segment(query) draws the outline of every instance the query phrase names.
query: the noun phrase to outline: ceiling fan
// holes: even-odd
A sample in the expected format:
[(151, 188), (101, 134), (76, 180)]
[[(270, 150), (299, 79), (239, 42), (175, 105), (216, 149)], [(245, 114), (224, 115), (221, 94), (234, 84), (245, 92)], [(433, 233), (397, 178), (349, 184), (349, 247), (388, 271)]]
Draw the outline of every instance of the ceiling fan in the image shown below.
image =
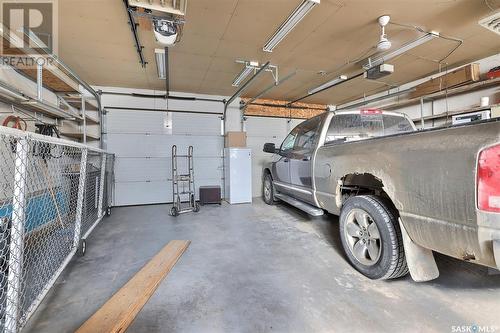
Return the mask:
[(381, 28), (381, 32), (380, 39), (377, 45), (377, 51), (381, 52), (386, 51), (391, 48), (392, 44), (387, 37), (387, 35), (385, 32), (385, 28), (387, 24), (388, 24), (390, 20), (390, 16), (388, 15), (383, 15), (378, 18), (378, 22)]

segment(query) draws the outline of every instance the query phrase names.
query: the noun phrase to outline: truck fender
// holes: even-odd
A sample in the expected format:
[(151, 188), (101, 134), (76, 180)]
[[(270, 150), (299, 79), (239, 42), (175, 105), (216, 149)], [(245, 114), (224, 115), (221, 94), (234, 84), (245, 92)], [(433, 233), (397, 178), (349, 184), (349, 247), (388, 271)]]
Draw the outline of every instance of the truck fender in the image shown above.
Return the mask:
[(399, 218), (399, 223), (403, 240), (404, 249), (407, 263), (412, 279), (417, 282), (423, 282), (435, 279), (439, 276), (439, 271), (434, 258), (432, 251), (419, 245), (412, 241), (403, 224), (401, 218)]

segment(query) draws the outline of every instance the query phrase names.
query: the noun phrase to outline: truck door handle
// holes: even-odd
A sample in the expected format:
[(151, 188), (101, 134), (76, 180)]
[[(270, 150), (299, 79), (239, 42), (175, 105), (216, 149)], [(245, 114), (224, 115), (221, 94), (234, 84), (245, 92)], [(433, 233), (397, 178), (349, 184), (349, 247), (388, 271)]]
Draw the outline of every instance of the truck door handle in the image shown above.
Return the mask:
[(290, 159), (286, 158), (285, 157), (284, 162), (289, 162), (289, 160)]
[(309, 157), (306, 157), (302, 158), (302, 161), (310, 161), (311, 158)]

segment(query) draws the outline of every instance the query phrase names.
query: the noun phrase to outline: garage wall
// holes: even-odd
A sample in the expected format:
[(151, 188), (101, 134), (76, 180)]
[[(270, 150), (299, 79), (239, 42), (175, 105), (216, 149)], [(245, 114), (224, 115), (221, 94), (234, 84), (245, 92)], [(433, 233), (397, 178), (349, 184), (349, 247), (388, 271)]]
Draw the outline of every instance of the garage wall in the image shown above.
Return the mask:
[(292, 120), (280, 118), (258, 117), (246, 117), (245, 126), (247, 134), (247, 143), (248, 147), (252, 148), (253, 155), (252, 168), (252, 193), (254, 197), (260, 196), (262, 192), (262, 175), (263, 167), (270, 158), (271, 154), (263, 152), (263, 145), (268, 142), (273, 143), (278, 147), (279, 147), (286, 136), (291, 130), (303, 120), (293, 119)]

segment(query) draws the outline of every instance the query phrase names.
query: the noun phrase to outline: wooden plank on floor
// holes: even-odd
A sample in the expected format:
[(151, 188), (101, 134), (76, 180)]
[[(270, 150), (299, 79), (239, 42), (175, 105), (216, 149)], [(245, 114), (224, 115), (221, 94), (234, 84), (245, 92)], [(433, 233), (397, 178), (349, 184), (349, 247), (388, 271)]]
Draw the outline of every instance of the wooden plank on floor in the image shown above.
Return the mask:
[(97, 311), (75, 332), (80, 333), (91, 333), (124, 332), (128, 328), (142, 308), (153, 294), (163, 279), (170, 271), (188, 247), (191, 241), (179, 240), (171, 241), (159, 252), (133, 277), (119, 290)]

